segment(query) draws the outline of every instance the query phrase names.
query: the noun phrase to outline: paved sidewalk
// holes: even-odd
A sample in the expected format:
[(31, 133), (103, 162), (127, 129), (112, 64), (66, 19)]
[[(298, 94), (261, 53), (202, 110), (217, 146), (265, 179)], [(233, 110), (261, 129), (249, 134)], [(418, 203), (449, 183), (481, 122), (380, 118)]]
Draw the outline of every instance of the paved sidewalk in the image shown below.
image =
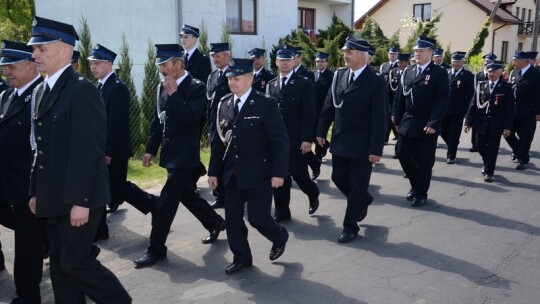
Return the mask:
[[(145, 252), (150, 231), (150, 220), (125, 203), (108, 218), (111, 238), (98, 244), (102, 249), (99, 260), (117, 275), (137, 303), (375, 303), (379, 304), (426, 303), (539, 303), (540, 293), (540, 134), (534, 139), (530, 166), (524, 171), (517, 171), (511, 161), (507, 144), (502, 140), (495, 183), (485, 183), (480, 173), (481, 161), (479, 154), (467, 152), (470, 145), (469, 135), (463, 135), (455, 166), (445, 164), (446, 146), (440, 141), (428, 203), (422, 208), (412, 208), (404, 197), (409, 189), (408, 181), (404, 178), (398, 161), (391, 158), (395, 141), (386, 146), (383, 161), (374, 168), (370, 192), (376, 197), (367, 217), (362, 223), (359, 237), (352, 242), (344, 245), (337, 243), (345, 208), (345, 199), (330, 180), (331, 159), (328, 155), (317, 183), (321, 191), (321, 206), (313, 216), (308, 216), (308, 199), (297, 187), (293, 189), (291, 207), (294, 220), (285, 224), (291, 235), (284, 255), (274, 263), (267, 259), (271, 244), (250, 226), (249, 238), (254, 258), (254, 267), (231, 276), (225, 274), (224, 269), (232, 260), (224, 232), (213, 245), (203, 245), (200, 241), (208, 233), (182, 205), (179, 209), (168, 240), (168, 258), (152, 267), (139, 270), (134, 269), (132, 261)], [(14, 291), (12, 276), (13, 244), (12, 233), (1, 226), (0, 236), (6, 257), (8, 270), (0, 273), (0, 303), (8, 303)], [(46, 264), (42, 286), (43, 303), (53, 303), (48, 268)], [(212, 199), (205, 178), (198, 184), (206, 199)]]

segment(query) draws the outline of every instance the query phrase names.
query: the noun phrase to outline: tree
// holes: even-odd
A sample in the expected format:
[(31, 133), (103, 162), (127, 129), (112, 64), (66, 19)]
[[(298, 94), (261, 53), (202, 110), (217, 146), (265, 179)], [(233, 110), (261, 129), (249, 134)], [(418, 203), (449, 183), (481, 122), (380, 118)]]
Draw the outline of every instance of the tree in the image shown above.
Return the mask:
[(344, 23), (341, 19), (334, 14), (332, 18), (331, 24), (325, 29), (319, 30), (317, 37), (317, 47), (322, 51), (329, 54), (329, 56), (327, 60), (329, 67), (334, 68), (343, 66), (344, 62), (342, 57), (342, 53), (341, 48), (344, 44), (348, 36), (354, 32), (351, 28)]
[[(397, 40), (394, 33), (393, 39), (392, 41), (385, 36), (380, 26), (377, 22), (372, 19), (368, 17), (366, 20), (364, 28), (361, 30), (356, 32), (355, 35), (360, 37), (364, 39), (369, 43), (375, 48), (375, 53), (373, 59), (372, 64), (376, 66), (380, 65), (387, 60), (387, 51), (390, 46), (394, 44), (395, 40)], [(396, 45), (399, 47), (399, 44)]]
[(450, 62), (451, 62), (451, 52), (452, 54), (450, 43), (445, 50), (444, 55), (443, 61), (447, 63)]
[(470, 48), (467, 52), (466, 56), (465, 57), (465, 61), (467, 61), (472, 57), (481, 53), (485, 40), (489, 35), (489, 27), (491, 23), (491, 19), (489, 18), (484, 21), (484, 22), (477, 33)]
[(129, 46), (124, 33), (122, 37), (118, 77), (122, 80), (129, 90), (131, 99), (130, 106), (130, 132), (134, 154), (137, 155), (144, 140), (141, 131), (141, 106), (139, 102), (131, 73), (133, 63), (129, 55)]
[[(408, 39), (405, 47), (404, 48), (404, 52), (412, 52), (413, 47), (415, 44), (418, 37), (423, 36), (435, 39), (436, 41), (437, 36), (436, 32), (437, 30), (436, 25), (440, 20), (442, 16), (442, 12), (431, 19), (426, 21), (418, 19), (416, 21), (416, 26), (411, 35)], [(439, 45), (438, 41), (436, 47), (440, 47), (440, 43)]]
[(92, 47), (91, 39), (91, 35), (89, 27), (87, 20), (84, 16), (81, 16), (80, 23), (79, 36), (80, 40), (79, 49), (80, 53), (79, 64), (79, 73), (92, 81), (94, 79), (92, 74), (90, 68), (89, 62), (87, 58), (89, 57)]
[(0, 0), (0, 35), (1, 39), (5, 39), (24, 42), (28, 41), (31, 31), (32, 23), (32, 19), (35, 14), (35, 4), (34, 0), (21, 1), (19, 0)]
[(201, 22), (199, 32), (199, 44), (198, 48), (201, 53), (206, 55), (209, 56), (210, 54), (210, 50), (208, 44), (208, 32), (207, 27), (203, 20), (201, 18)]
[(157, 88), (160, 81), (158, 68), (155, 63), (156, 59), (155, 49), (151, 40), (149, 38), (147, 53), (147, 59), (144, 66), (144, 78), (141, 99), (141, 112), (142, 116), (141, 121), (141, 133), (143, 137), (149, 134), (150, 124), (153, 118), (157, 100)]
[(221, 36), (221, 42), (230, 44), (229, 45), (229, 47), (231, 54), (231, 58), (232, 56), (233, 43), (231, 38), (231, 34), (227, 25), (226, 21), (224, 21), (223, 24)]

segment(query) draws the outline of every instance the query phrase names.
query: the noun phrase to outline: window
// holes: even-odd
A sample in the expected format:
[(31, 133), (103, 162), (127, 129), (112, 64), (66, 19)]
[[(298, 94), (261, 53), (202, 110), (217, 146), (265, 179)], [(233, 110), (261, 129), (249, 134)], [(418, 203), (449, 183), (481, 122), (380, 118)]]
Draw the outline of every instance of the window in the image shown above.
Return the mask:
[(518, 19), (519, 17), (520, 7), (516, 7), (516, 11), (515, 15)]
[(523, 43), (519, 42), (518, 45), (517, 49), (520, 51), (524, 50), (523, 49)]
[(227, 24), (229, 31), (233, 34), (242, 34), (257, 35), (256, 0), (226, 0), (226, 12)]
[(315, 37), (315, 9), (305, 8), (299, 7), (298, 10), (298, 28), (303, 30), (309, 37)]
[(424, 4), (414, 4), (413, 7), (413, 17), (416, 19), (420, 19), (426, 21), (430, 20), (431, 16), (431, 5), (430, 3), (426, 3)]
[(530, 8), (528, 11), (528, 21), (526, 22), (531, 22), (531, 17), (532, 11)]
[(502, 41), (501, 52), (501, 61), (506, 62), (507, 62), (508, 52), (508, 41)]
[(525, 18), (526, 8), (522, 8), (522, 12), (521, 19), (523, 21), (525, 21)]

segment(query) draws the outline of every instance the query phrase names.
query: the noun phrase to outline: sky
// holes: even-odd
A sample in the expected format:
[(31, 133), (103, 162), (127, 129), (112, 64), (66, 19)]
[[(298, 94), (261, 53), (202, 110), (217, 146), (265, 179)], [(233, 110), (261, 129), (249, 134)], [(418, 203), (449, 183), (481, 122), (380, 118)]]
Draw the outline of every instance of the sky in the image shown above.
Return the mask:
[(365, 13), (379, 1), (380, 0), (356, 0), (355, 3), (355, 18), (353, 19), (357, 20), (359, 18)]

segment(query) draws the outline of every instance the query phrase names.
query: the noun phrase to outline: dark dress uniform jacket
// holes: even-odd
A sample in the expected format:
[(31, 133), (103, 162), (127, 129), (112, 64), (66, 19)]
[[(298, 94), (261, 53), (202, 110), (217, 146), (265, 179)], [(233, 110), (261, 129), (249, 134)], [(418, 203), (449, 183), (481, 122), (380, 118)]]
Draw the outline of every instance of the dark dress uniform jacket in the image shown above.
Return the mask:
[(193, 78), (189, 73), (177, 87), (177, 91), (169, 96), (160, 84), (158, 89), (160, 95), (161, 111), (165, 111), (164, 124), (161, 124), (156, 110), (152, 122), (149, 137), (147, 144), (146, 152), (156, 156), (161, 143), (160, 166), (167, 169), (196, 167), (200, 161), (200, 121), (205, 109), (206, 100), (204, 83)]
[(489, 134), (497, 134), (501, 135), (504, 129), (511, 130), (513, 125), (514, 103), (512, 88), (510, 84), (505, 82), (500, 78), (498, 82), (494, 88), (492, 93), (489, 92), (489, 85), (487, 82), (484, 89), (481, 93), (481, 103), (489, 102), (489, 106), (481, 109), (477, 107), (476, 99), (471, 102), (467, 113), (466, 124), (468, 126), (474, 125), (476, 132), (483, 134), (489, 130)]
[(188, 60), (185, 64), (185, 69), (191, 74), (193, 78), (195, 78), (204, 82), (208, 79), (208, 77), (211, 72), (211, 65), (210, 58), (203, 54), (197, 49), (195, 49), (192, 55), (188, 59)]
[[(334, 73), (328, 69), (325, 69), (323, 73), (320, 74), (319, 78), (315, 81), (316, 99), (316, 121), (318, 118), (318, 116), (322, 109), (327, 95), (328, 95), (329, 90), (332, 83)], [(314, 74), (318, 73), (318, 71), (315, 71)]]
[(130, 138), (129, 115), (130, 94), (126, 86), (117, 78), (115, 73), (112, 73), (101, 88), (101, 94), (105, 104), (107, 115), (107, 134), (106, 155), (114, 160), (127, 160), (132, 154), (132, 147)]
[(105, 161), (105, 150), (107, 131), (105, 106), (97, 88), (89, 81), (68, 67), (63, 72), (46, 98), (41, 99), (45, 90), (42, 83), (35, 89), (36, 99), (36, 113), (34, 117), (35, 135), (37, 146), (36, 160), (32, 170), (30, 196), (36, 196), (36, 217), (51, 217), (69, 214), (73, 204), (92, 209), (102, 206), (110, 202), (110, 194), (108, 173)]
[(221, 178), (226, 186), (229, 182), (234, 171), (237, 175), (237, 189), (241, 190), (254, 188), (268, 185), (272, 177), (286, 178), (288, 174), (289, 144), (287, 132), (276, 101), (253, 89), (239, 112), (235, 117), (234, 110), (234, 94), (227, 95), (221, 101), (219, 109), (219, 126), (223, 130), (222, 135), (231, 131), (231, 141), (227, 151), (227, 145), (216, 135), (212, 141), (212, 149), (208, 175)]
[(388, 81), (388, 76), (391, 70), (397, 67), (397, 63), (393, 63), (388, 61), (382, 64), (379, 69), (379, 73), (384, 76), (385, 80)]
[(515, 100), (515, 117), (528, 117), (532, 115), (540, 115), (540, 71), (531, 65), (523, 75), (519, 76), (516, 71), (514, 78), (511, 78), (511, 83), (512, 81)]
[(32, 160), (32, 153), (30, 142), (31, 99), (33, 90), (43, 80), (41, 77), (26, 89), (23, 94), (16, 99), (12, 95), (14, 89), (10, 88), (3, 93), (0, 103), (0, 110), (10, 97), (12, 99), (10, 108), (0, 119), (0, 173), (3, 177), (0, 180), (4, 182), (3, 187), (0, 191), (5, 190), (6, 200), (9, 204), (18, 205), (27, 205), (29, 198), (28, 194), (29, 184), (29, 175), (31, 170)]
[(226, 76), (226, 70), (220, 78), (219, 75), (219, 70), (216, 69), (209, 75), (206, 88), (208, 100), (209, 100), (208, 117), (209, 132), (213, 137), (215, 130), (215, 125), (217, 106), (220, 100), (227, 94), (231, 93), (230, 89), (228, 85), (228, 80)]
[(474, 95), (474, 75), (470, 72), (462, 68), (457, 75), (453, 78), (453, 68), (448, 71), (449, 82), (450, 88), (449, 92), (450, 96), (450, 103), (448, 108), (446, 114), (455, 115), (463, 117), (467, 112), (471, 101)]
[(311, 81), (305, 77), (299, 76), (298, 74), (292, 73), (291, 77), (288, 81), (285, 87), (280, 89), (281, 78), (277, 77), (269, 83), (269, 95), (276, 99), (282, 114), (288, 132), (289, 142), (289, 147), (291, 151), (300, 151), (301, 142), (312, 142), (314, 137), (315, 123), (315, 106), (314, 102), (315, 98), (314, 94), (315, 90)]
[(315, 78), (313, 72), (312, 72), (306, 68), (306, 67), (301, 64), (296, 72), (293, 72), (296, 74), (300, 76), (302, 76), (306, 77), (312, 81), (313, 83), (315, 80)]
[(276, 77), (275, 74), (268, 70), (263, 67), (261, 70), (253, 80), (252, 87), (253, 88), (260, 92), (265, 93), (266, 91), (267, 86), (270, 81)]
[(338, 105), (342, 102), (342, 108), (334, 108), (333, 95), (329, 93), (319, 119), (316, 136), (325, 138), (331, 123), (334, 122), (330, 148), (331, 154), (344, 158), (363, 160), (367, 160), (369, 155), (382, 155), (388, 118), (385, 104), (386, 84), (384, 79), (375, 74), (367, 65), (350, 86), (348, 86), (350, 70), (345, 68), (338, 69), (337, 74), (335, 92), (335, 100)]
[[(398, 93), (394, 102), (394, 107), (393, 114), (395, 117), (395, 123), (399, 128), (399, 133), (404, 136), (411, 137), (423, 137), (426, 135), (423, 129), (426, 127), (434, 128), (438, 134), (440, 134), (441, 122), (446, 112), (449, 101), (449, 92), (447, 71), (438, 67), (431, 62), (421, 74), (416, 76), (417, 70), (417, 66), (406, 68), (402, 77), (405, 88), (405, 93), (411, 90), (409, 95), (405, 96), (402, 91)], [(402, 84), (397, 90), (403, 90)]]

